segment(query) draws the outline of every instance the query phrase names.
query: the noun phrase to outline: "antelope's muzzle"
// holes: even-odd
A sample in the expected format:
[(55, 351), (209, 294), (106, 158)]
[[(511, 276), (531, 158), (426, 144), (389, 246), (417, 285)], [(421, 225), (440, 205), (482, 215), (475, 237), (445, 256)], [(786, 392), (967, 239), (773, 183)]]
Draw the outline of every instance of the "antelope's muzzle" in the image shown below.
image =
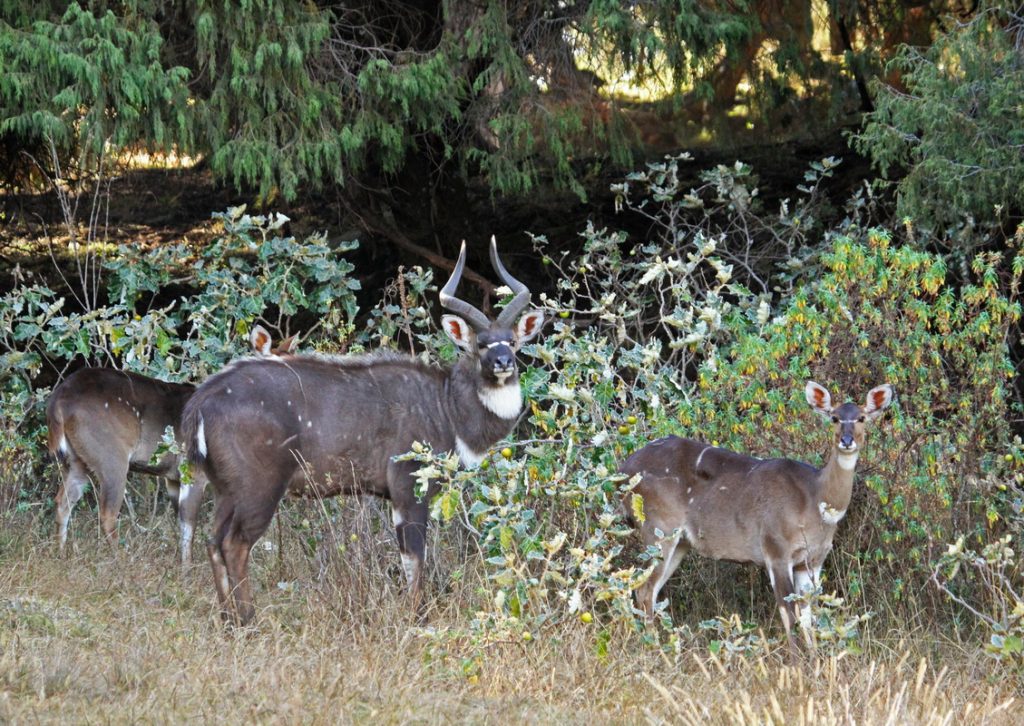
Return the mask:
[(503, 379), (510, 376), (514, 373), (516, 368), (515, 355), (510, 346), (502, 344), (490, 348), (487, 353), (487, 360), (488, 366), (495, 377), (499, 379)]

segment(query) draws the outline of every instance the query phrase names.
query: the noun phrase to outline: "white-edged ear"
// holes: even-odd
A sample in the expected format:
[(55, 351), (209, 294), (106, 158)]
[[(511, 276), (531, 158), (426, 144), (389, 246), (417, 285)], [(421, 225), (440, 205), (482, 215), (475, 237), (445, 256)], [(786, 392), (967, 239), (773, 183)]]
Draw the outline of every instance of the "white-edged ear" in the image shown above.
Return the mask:
[(466, 350), (470, 350), (473, 344), (474, 334), (468, 323), (462, 318), (456, 315), (448, 314), (443, 314), (441, 320), (442, 326), (446, 334), (461, 348)]
[(516, 326), (516, 332), (517, 344), (520, 345), (528, 341), (537, 335), (543, 326), (544, 318), (543, 312), (538, 310), (531, 310), (523, 314), (519, 319)]
[(894, 395), (894, 388), (889, 384), (883, 384), (870, 390), (866, 397), (866, 402), (863, 410), (865, 415), (870, 420), (877, 418), (892, 402)]
[(808, 380), (805, 386), (805, 393), (806, 399), (810, 406), (818, 413), (824, 416), (829, 416), (832, 411), (831, 396), (827, 389), (815, 382)]
[(254, 352), (259, 355), (267, 356), (271, 354), (271, 349), (272, 341), (270, 333), (262, 326), (258, 324), (253, 327), (250, 333), (249, 339)]

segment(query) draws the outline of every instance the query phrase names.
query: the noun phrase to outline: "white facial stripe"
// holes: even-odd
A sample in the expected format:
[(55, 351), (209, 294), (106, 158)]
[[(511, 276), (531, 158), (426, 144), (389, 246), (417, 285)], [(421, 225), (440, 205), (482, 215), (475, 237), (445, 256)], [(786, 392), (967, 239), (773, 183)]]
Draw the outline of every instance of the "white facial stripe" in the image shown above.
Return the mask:
[(483, 349), (492, 349), (499, 346), (503, 346), (512, 347), (512, 340), (499, 340), (480, 347)]

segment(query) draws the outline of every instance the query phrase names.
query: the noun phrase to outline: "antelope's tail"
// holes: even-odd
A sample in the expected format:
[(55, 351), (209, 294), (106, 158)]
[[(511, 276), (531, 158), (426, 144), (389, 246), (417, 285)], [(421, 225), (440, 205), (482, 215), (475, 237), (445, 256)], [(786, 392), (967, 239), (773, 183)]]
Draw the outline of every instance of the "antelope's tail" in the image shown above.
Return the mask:
[(69, 445), (65, 436), (63, 412), (61, 408), (59, 400), (52, 396), (47, 406), (46, 415), (48, 434), (47, 446), (50, 453), (61, 463), (65, 463), (69, 450)]
[(188, 459), (193, 465), (204, 466), (207, 462), (207, 447), (205, 425), (198, 396), (193, 395), (186, 404), (182, 413), (181, 431)]

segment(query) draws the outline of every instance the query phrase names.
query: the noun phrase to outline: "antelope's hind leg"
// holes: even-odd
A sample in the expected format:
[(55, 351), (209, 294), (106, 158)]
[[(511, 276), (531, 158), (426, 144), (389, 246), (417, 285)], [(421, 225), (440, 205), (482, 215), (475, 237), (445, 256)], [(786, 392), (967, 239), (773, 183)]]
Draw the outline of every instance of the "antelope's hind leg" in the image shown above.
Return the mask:
[(63, 481), (56, 498), (56, 518), (57, 532), (60, 550), (63, 551), (66, 544), (69, 522), (73, 509), (82, 496), (89, 479), (87, 470), (84, 464), (77, 456), (70, 454), (68, 458), (68, 464), (64, 473)]
[(216, 504), (211, 536), (207, 544), (207, 551), (210, 562), (222, 618), (226, 622), (236, 621), (233, 604), (230, 580), (222, 548), (222, 544), (233, 516), (234, 508), (233, 502), (226, 498), (219, 497)]
[(177, 510), (179, 525), (180, 541), (179, 545), (181, 564), (183, 568), (191, 563), (191, 548), (197, 521), (207, 481), (204, 476), (197, 474), (192, 484), (179, 484), (179, 491), (177, 503)]

